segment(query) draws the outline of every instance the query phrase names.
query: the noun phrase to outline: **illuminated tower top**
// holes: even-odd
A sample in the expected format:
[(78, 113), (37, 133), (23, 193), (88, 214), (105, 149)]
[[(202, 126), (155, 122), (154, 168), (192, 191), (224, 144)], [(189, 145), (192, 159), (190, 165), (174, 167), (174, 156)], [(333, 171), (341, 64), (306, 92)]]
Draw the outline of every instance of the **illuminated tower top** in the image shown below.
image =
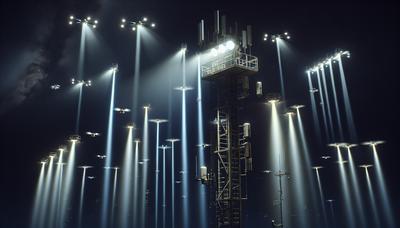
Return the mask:
[(201, 20), (199, 24), (199, 45), (203, 49), (201, 69), (202, 73), (202, 78), (208, 80), (214, 80), (224, 78), (227, 76), (231, 77), (244, 76), (248, 76), (258, 72), (258, 58), (251, 55), (252, 37), (251, 26), (247, 25), (245, 30), (238, 31), (240, 30), (237, 22), (234, 27), (230, 27), (227, 31), (226, 20), (226, 16), (221, 17), (219, 11), (216, 11), (214, 19), (214, 31), (211, 36), (206, 37), (213, 37), (207, 40), (205, 39), (206, 35), (206, 31), (204, 29), (204, 20)]

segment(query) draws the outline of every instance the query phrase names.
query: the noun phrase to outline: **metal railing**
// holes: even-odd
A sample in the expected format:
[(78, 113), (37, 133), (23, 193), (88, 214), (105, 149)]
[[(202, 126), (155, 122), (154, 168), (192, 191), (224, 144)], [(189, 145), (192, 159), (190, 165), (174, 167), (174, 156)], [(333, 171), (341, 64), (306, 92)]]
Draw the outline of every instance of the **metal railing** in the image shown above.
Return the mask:
[(238, 67), (247, 70), (257, 72), (258, 70), (258, 58), (236, 50), (237, 51), (232, 51), (220, 56), (214, 58), (202, 65), (202, 77), (206, 77), (210, 76), (215, 75), (221, 72), (234, 67)]

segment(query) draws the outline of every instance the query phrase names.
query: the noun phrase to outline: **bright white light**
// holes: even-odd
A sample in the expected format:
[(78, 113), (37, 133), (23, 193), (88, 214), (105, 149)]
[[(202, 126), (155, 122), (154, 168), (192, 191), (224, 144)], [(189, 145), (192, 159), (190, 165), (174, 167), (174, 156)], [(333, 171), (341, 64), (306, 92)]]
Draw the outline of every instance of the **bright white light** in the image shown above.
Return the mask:
[(126, 20), (124, 17), (121, 21), (122, 21), (123, 24), (124, 22), (125, 24)]
[(211, 49), (211, 53), (215, 58), (218, 54), (218, 53), (217, 49), (213, 48)]
[(74, 19), (74, 16), (71, 15), (69, 18), (72, 20)]
[(222, 54), (223, 53), (225, 53), (226, 49), (225, 45), (221, 44), (218, 46), (218, 52)]
[(123, 28), (126, 26), (123, 24), (121, 24), (120, 27)]
[(71, 21), (69, 21), (69, 24), (72, 25), (74, 23)]
[(285, 32), (284, 35), (287, 36), (288, 36), (288, 32)]
[(288, 36), (287, 35), (287, 39), (290, 39), (292, 37)]
[(264, 37), (267, 38), (268, 36), (268, 34), (264, 34)]
[(155, 23), (152, 23), (151, 26), (152, 27), (154, 28), (156, 25)]
[(147, 17), (144, 17), (143, 20), (145, 22), (148, 20)]
[(132, 27), (132, 31), (136, 31), (136, 27), (134, 27), (136, 26)]
[(88, 15), (87, 20), (91, 20), (91, 17), (89, 16)]
[(233, 50), (235, 47), (235, 43), (233, 41), (229, 40), (226, 44), (226, 48), (229, 50)]
[(263, 40), (266, 41), (267, 41), (267, 37), (264, 37)]
[(91, 26), (94, 28), (96, 28), (96, 25)]
[(275, 39), (272, 39), (272, 42), (275, 42)]
[(95, 20), (94, 23), (97, 24), (98, 22), (98, 20)]

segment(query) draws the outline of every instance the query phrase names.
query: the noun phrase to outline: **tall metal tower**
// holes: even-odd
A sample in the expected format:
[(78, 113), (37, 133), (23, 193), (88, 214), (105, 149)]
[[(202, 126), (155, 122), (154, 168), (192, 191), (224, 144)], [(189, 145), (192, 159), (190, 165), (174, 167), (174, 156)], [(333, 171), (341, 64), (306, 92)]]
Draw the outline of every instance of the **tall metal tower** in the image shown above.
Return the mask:
[(210, 183), (211, 188), (215, 193), (216, 223), (218, 228), (238, 228), (242, 227), (242, 201), (247, 199), (246, 185), (247, 179), (246, 180), (247, 171), (252, 169), (252, 162), (249, 138), (250, 138), (250, 123), (241, 123), (239, 112), (241, 106), (248, 94), (249, 90), (248, 76), (252, 75), (258, 72), (258, 58), (251, 55), (251, 27), (247, 25), (245, 30), (239, 31), (237, 22), (234, 27), (227, 28), (225, 16), (220, 16), (219, 11), (215, 12), (214, 24), (215, 28), (210, 40), (205, 39), (204, 21), (202, 20), (199, 25), (199, 43), (205, 52), (201, 57), (201, 75), (203, 80), (210, 81), (216, 85), (217, 103), (215, 121), (215, 128), (213, 140), (213, 145), (212, 164), (208, 164), (210, 167), (207, 175), (202, 175), (202, 179), (203, 183)]

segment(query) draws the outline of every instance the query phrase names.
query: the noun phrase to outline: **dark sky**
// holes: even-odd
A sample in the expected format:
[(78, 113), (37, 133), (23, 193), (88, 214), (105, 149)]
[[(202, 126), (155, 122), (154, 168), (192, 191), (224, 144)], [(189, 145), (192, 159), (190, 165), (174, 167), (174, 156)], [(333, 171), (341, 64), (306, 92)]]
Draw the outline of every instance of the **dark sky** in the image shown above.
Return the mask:
[[(79, 47), (78, 29), (67, 26), (67, 17), (72, 13), (79, 16), (91, 15), (100, 19), (97, 41), (89, 51), (92, 57), (98, 55), (98, 59), (88, 60), (87, 73), (96, 76), (114, 62), (120, 63), (122, 80), (128, 80), (133, 74), (133, 42), (129, 42), (129, 35), (121, 32), (118, 26), (121, 17), (139, 18), (145, 15), (157, 22), (158, 27), (155, 32), (160, 49), (144, 55), (143, 66), (147, 69), (171, 55), (184, 42), (188, 44), (190, 55), (196, 52), (197, 22), (204, 17), (211, 21), (213, 10), (219, 9), (230, 18), (252, 25), (254, 29), (254, 54), (259, 57), (261, 72), (257, 77), (264, 82), (266, 92), (278, 92), (276, 52), (272, 45), (261, 43), (263, 32), (274, 33), (289, 31), (292, 35), (288, 50), (284, 50), (284, 68), (286, 72), (288, 103), (308, 103), (309, 99), (306, 84), (305, 69), (339, 48), (352, 52), (351, 60), (346, 60), (345, 68), (355, 121), (360, 140), (382, 139), (388, 141), (382, 148), (381, 158), (392, 198), (399, 213), (400, 191), (397, 162), (400, 157), (397, 147), (399, 122), (398, 95), (400, 79), (396, 69), (399, 61), (399, 7), (392, 3), (351, 3), (332, 1), (325, 3), (278, 3), (263, 1), (245, 1), (238, 3), (231, 1), (206, 2), (190, 1), (184, 3), (169, 1), (129, 1), (123, 0), (103, 1), (5, 1), (1, 1), (0, 66), (1, 73), (0, 94), (0, 141), (1, 165), (0, 226), (7, 223), (9, 227), (25, 227), (24, 222), (28, 221), (38, 170), (37, 162), (60, 144), (73, 130), (75, 110), (74, 98), (54, 93), (47, 88), (53, 83), (67, 84), (70, 77), (76, 73), (76, 60)], [(105, 132), (106, 108), (100, 105), (93, 90), (85, 102), (93, 105), (84, 107), (83, 127), (90, 128), (95, 126)], [(311, 114), (309, 110), (306, 124), (312, 132)], [(117, 124), (123, 125), (127, 120), (122, 118)], [(103, 45), (101, 51), (94, 49), (99, 44)], [(107, 88), (99, 94), (106, 94)], [(101, 142), (96, 148), (102, 148)]]

